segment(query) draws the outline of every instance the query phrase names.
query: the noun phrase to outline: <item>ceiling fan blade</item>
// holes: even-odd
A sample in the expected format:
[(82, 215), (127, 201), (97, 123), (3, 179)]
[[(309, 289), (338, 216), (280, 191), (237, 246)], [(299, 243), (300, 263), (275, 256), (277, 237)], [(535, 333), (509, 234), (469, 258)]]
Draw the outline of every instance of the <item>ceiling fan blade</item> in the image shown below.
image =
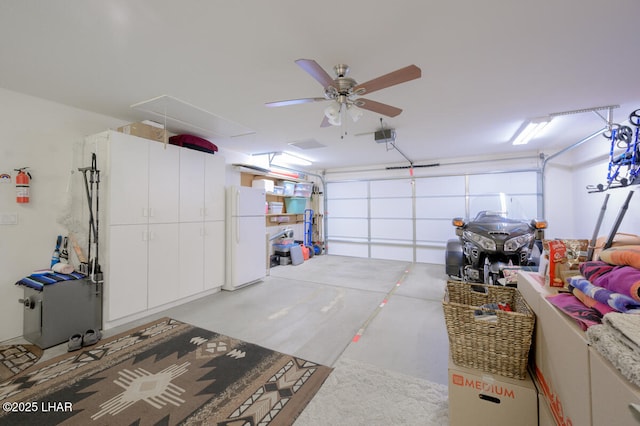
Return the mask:
[(278, 107), (282, 106), (295, 105), (299, 104), (325, 101), (328, 99), (324, 98), (317, 97), (315, 98), (306, 98), (286, 100), (271, 102), (265, 103), (265, 106), (270, 107)]
[(358, 85), (353, 88), (354, 92), (358, 93), (358, 91), (364, 89), (363, 93), (369, 93), (402, 83), (421, 77), (421, 69), (415, 65), (410, 65), (366, 82)]
[(330, 86), (334, 86), (334, 80), (315, 60), (305, 59), (299, 59), (295, 61), (298, 65), (315, 79), (325, 88)]
[(328, 118), (325, 116), (324, 116), (320, 126), (322, 128), (326, 127), (330, 127), (332, 125), (329, 122)]
[(402, 112), (402, 109), (378, 102), (362, 98), (358, 98), (356, 105), (357, 107), (381, 114), (390, 117), (394, 117), (398, 115)]

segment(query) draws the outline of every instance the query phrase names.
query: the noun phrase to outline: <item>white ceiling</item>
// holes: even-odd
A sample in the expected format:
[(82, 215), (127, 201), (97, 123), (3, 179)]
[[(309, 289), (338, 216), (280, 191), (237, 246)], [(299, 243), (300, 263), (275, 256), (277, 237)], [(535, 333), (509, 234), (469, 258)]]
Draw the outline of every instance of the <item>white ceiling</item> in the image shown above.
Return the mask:
[[(306, 2), (298, 0), (243, 1), (201, 0), (55, 0), (0, 0), (0, 87), (130, 121), (149, 118), (129, 106), (166, 94), (256, 132), (242, 137), (211, 139), (222, 148), (250, 153), (285, 149), (314, 160), (314, 169), (404, 162), (400, 153), (375, 142), (372, 134), (380, 125), (381, 115), (366, 111), (360, 122), (320, 129), (325, 102), (266, 109), (263, 103), (285, 99), (323, 96), (322, 86), (294, 63), (298, 58), (314, 59), (332, 76), (334, 64), (349, 64), (352, 77), (361, 83), (413, 63), (422, 69), (422, 78), (375, 92), (367, 97), (405, 110), (395, 118), (382, 117), (385, 126), (397, 129), (397, 148), (416, 164), (452, 157), (538, 151), (553, 153), (604, 127), (605, 120), (592, 112), (555, 117), (544, 135), (525, 147), (514, 147), (508, 142), (524, 120), (552, 113), (617, 104), (613, 121), (625, 121), (631, 111), (640, 108), (638, 36), (639, 0), (593, 0), (377, 1), (363, 0)], [(313, 139), (327, 147), (301, 151), (287, 143)]]

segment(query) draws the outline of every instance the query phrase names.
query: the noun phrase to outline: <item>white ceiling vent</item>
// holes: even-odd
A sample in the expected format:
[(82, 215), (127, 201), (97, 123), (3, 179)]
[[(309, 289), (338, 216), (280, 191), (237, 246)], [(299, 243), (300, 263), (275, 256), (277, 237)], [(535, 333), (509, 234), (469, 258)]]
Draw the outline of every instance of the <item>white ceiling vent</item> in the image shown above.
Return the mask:
[(314, 149), (326, 147), (326, 146), (314, 139), (307, 139), (309, 140), (305, 140), (293, 142), (289, 143), (288, 145), (304, 150)]
[(242, 136), (256, 133), (254, 130), (211, 113), (205, 110), (168, 95), (164, 95), (131, 105), (131, 108), (150, 114), (148, 118), (160, 123), (166, 123), (167, 130), (178, 134), (187, 133), (206, 138), (225, 138)]

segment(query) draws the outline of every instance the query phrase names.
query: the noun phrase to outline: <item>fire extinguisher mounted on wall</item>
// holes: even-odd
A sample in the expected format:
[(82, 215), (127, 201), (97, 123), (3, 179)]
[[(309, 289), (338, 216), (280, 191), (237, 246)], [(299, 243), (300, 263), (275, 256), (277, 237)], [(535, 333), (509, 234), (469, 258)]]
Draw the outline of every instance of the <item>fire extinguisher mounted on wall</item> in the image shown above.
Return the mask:
[(23, 167), (18, 169), (13, 169), (18, 172), (18, 173), (15, 179), (16, 185), (16, 199), (17, 203), (29, 203), (30, 197), (30, 181), (32, 177), (28, 171), (27, 172), (28, 167)]

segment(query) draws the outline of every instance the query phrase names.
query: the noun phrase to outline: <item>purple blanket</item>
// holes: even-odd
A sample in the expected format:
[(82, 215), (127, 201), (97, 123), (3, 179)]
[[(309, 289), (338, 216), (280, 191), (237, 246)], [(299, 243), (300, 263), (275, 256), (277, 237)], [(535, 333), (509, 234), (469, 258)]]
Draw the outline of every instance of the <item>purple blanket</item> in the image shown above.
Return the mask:
[(581, 274), (591, 283), (596, 286), (604, 288), (613, 292), (629, 296), (640, 303), (640, 270), (630, 266), (614, 266), (602, 261), (589, 261), (581, 264), (580, 269)]
[(580, 276), (569, 277), (569, 285), (581, 291), (586, 295), (599, 302), (603, 303), (620, 312), (626, 312), (635, 311), (634, 313), (640, 313), (640, 302), (624, 294), (617, 293), (605, 288), (597, 286), (588, 281), (585, 277)]
[(572, 317), (580, 326), (584, 330), (593, 325), (601, 323), (602, 318), (602, 314), (595, 309), (585, 305), (572, 294), (564, 293), (545, 297), (548, 301), (566, 314)]

